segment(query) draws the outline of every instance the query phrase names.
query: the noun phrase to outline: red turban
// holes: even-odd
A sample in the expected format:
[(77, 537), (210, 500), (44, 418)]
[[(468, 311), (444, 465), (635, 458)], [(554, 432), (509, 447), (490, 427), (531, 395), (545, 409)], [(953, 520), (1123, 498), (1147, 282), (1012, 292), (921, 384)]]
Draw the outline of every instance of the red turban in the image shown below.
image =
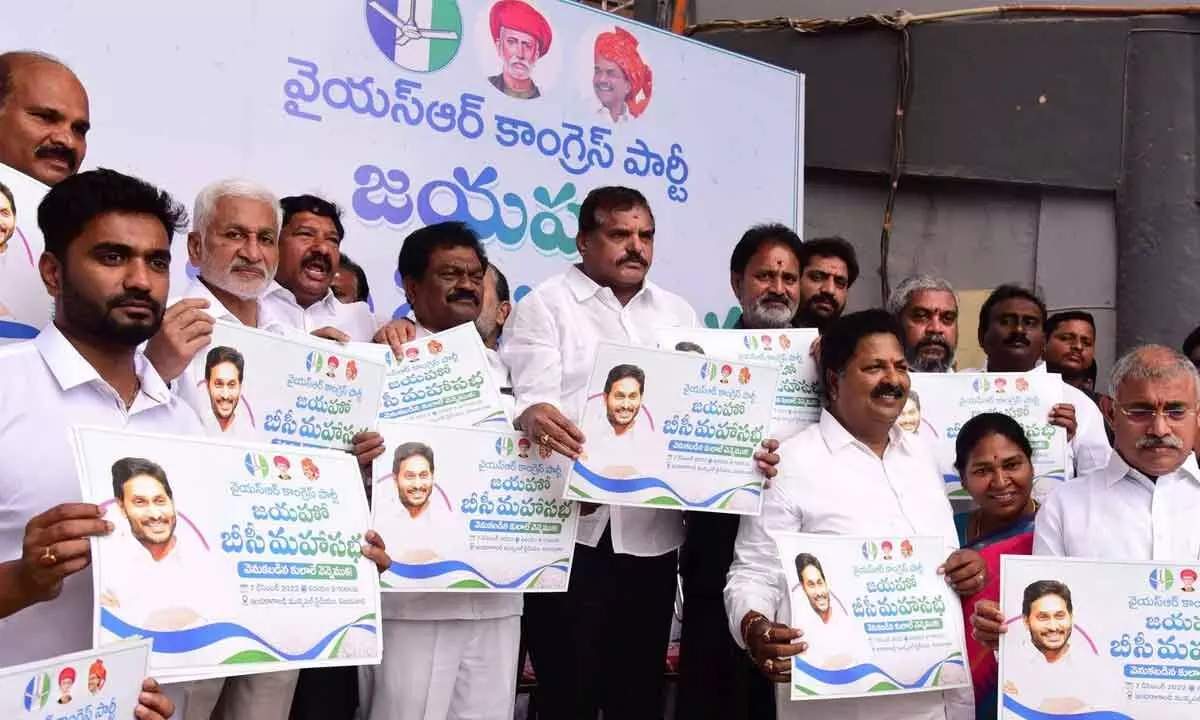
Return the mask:
[(61, 683), (65, 680), (75, 681), (76, 677), (76, 673), (74, 669), (70, 667), (66, 667), (59, 673), (58, 682)]
[(638, 51), (638, 40), (629, 32), (620, 27), (615, 27), (612, 32), (605, 32), (598, 35), (595, 42), (595, 56), (604, 58), (618, 65), (625, 75), (630, 84), (630, 90), (625, 100), (632, 117), (638, 117), (644, 111), (650, 100), (652, 92), (652, 71), (643, 61)]
[(549, 23), (536, 9), (521, 0), (499, 0), (490, 9), (490, 27), (493, 40), (498, 41), (500, 33), (500, 28), (504, 27), (531, 35), (537, 40), (539, 46), (538, 57), (544, 56), (548, 52), (552, 42), (552, 33)]

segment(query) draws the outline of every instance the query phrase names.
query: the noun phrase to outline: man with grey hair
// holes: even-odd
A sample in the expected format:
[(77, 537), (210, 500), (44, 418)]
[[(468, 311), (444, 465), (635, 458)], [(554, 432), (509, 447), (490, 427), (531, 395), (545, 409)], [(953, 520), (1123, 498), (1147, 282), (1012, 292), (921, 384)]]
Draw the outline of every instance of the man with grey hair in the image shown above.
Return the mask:
[[(1194, 562), (1200, 545), (1200, 468), (1192, 451), (1200, 424), (1200, 374), (1185, 355), (1164, 346), (1146, 345), (1127, 352), (1117, 363), (1112, 373), (1111, 396), (1103, 401), (1114, 432), (1115, 447), (1107, 466), (1058, 487), (1038, 513), (1035, 528), (1034, 554), (1114, 560)], [(996, 603), (979, 601), (972, 619), (976, 639), (994, 646), (1005, 621)]]
[(84, 160), (90, 123), (89, 103), (86, 91), (76, 75), (63, 62), (43, 53), (28, 51), (0, 53), (0, 162), (51, 186), (76, 173)]
[(938, 373), (953, 371), (958, 339), (958, 304), (953, 286), (946, 280), (928, 275), (921, 274), (906, 278), (894, 289), (888, 301), (888, 311), (903, 325), (905, 340), (905, 353), (910, 371)]

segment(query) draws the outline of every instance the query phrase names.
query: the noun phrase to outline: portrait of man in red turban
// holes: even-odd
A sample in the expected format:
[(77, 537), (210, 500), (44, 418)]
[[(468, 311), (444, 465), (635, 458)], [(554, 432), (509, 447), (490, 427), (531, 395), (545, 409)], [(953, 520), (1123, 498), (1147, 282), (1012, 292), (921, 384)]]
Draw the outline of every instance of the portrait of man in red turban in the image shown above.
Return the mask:
[(643, 60), (638, 49), (639, 42), (634, 35), (621, 27), (615, 27), (613, 31), (600, 33), (595, 40), (593, 89), (601, 106), (597, 113), (614, 122), (624, 122), (641, 115), (649, 104), (652, 92), (652, 71)]
[(501, 73), (487, 78), (494, 87), (507, 96), (522, 99), (534, 99), (540, 97), (540, 92), (532, 77), (533, 70), (539, 59), (545, 56), (551, 47), (553, 36), (549, 23), (535, 8), (521, 0), (500, 0), (491, 7), (489, 16), (491, 35), (501, 62)]

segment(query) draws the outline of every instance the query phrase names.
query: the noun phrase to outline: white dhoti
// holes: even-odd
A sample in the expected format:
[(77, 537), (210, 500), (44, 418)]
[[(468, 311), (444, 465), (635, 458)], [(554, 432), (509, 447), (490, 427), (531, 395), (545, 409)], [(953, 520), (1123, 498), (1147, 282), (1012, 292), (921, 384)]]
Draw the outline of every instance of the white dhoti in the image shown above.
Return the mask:
[(187, 720), (288, 720), (299, 671), (287, 671), (246, 676), (196, 681), (172, 686), (170, 696), (174, 698), (182, 694), (184, 702), (181, 706), (177, 701), (177, 717)]

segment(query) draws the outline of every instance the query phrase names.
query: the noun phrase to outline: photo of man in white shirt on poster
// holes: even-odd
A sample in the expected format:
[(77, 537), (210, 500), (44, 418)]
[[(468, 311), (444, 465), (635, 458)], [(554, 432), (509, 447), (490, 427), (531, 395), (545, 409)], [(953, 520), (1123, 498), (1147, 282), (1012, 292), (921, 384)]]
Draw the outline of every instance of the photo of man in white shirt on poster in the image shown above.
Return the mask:
[(581, 459), (598, 474), (610, 478), (631, 478), (653, 474), (658, 466), (662, 450), (654, 438), (654, 429), (643, 405), (647, 377), (643, 369), (633, 364), (619, 364), (609, 370), (600, 400), (603, 404), (602, 413), (589, 408), (583, 423), (583, 432), (587, 439)]
[(1094, 685), (1097, 677), (1103, 677), (1103, 667), (1094, 651), (1089, 647), (1086, 639), (1074, 637), (1074, 608), (1070, 588), (1057, 580), (1038, 580), (1025, 588), (1022, 603), (1023, 622), (1028, 634), (1028, 642), (1019, 642), (1020, 661), (1009, 665), (1002, 692), (1013, 697), (1025, 707), (1052, 713), (1074, 713), (1091, 708), (1090, 704), (1080, 698), (1095, 696)]
[(804, 631), (804, 637), (810, 641), (810, 649), (801, 654), (800, 658), (820, 668), (831, 670), (845, 669), (869, 661), (872, 651), (861, 627), (847, 613), (844, 607), (832, 595), (819, 559), (810, 553), (799, 553), (795, 560), (800, 589), (807, 599), (812, 612), (798, 611), (795, 626)]

